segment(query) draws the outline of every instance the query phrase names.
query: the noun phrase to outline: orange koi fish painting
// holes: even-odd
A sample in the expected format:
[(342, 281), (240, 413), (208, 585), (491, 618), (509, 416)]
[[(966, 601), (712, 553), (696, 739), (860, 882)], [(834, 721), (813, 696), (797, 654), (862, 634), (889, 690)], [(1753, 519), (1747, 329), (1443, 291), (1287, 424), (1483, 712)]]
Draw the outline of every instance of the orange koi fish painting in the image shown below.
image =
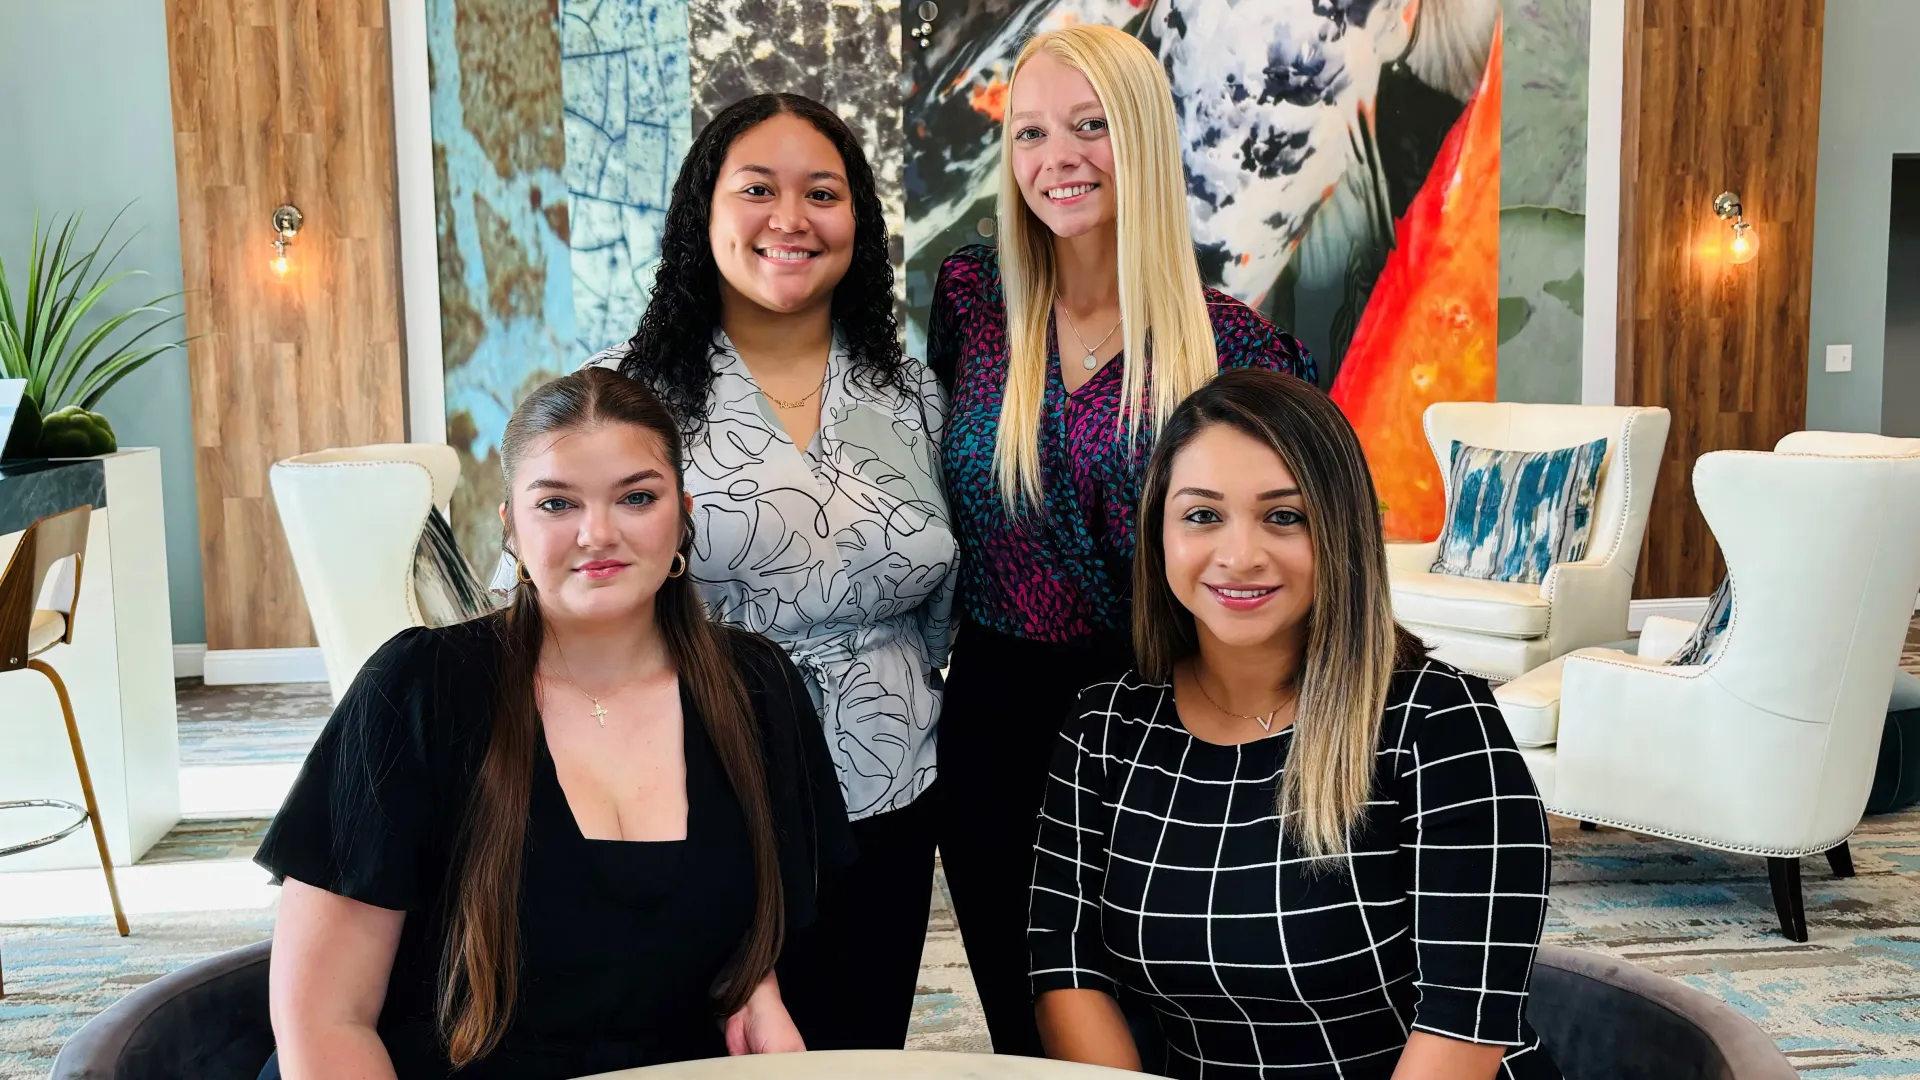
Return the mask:
[(1396, 229), (1396, 245), (1378, 279), (1331, 392), (1356, 429), (1370, 461), (1390, 540), (1430, 540), (1440, 532), (1445, 507), (1442, 478), (1425, 436), (1423, 418), (1426, 406), (1439, 401), (1490, 401), (1496, 398), (1497, 300), (1500, 214), (1501, 50), (1497, 33), (1480, 86), (1448, 137), (1425, 182)]

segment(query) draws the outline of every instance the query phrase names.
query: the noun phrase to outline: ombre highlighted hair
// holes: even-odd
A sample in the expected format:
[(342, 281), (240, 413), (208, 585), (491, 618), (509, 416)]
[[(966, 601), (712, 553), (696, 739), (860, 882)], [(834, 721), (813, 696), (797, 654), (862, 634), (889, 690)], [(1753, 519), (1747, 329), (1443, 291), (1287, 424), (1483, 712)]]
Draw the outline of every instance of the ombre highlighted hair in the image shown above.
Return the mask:
[[(1133, 449), (1139, 446), (1144, 406), (1156, 431), (1186, 397), (1217, 374), (1217, 349), (1191, 238), (1186, 186), (1170, 86), (1159, 60), (1138, 40), (1113, 26), (1077, 25), (1038, 34), (1020, 51), (1009, 85), (1031, 58), (1043, 52), (1085, 76), (1104, 107), (1114, 159), (1124, 386), (1121, 414)], [(1002, 497), (1010, 508), (1041, 504), (1040, 424), (1047, 374), (1047, 327), (1058, 289), (1052, 235), (1026, 204), (1011, 163), (1015, 126), (1010, 109), (1002, 122), (999, 263), (1007, 313), (1010, 359), (995, 448), (995, 467)]]
[(1147, 679), (1171, 683), (1176, 663), (1198, 654), (1199, 642), (1194, 616), (1174, 594), (1166, 578), (1164, 520), (1174, 461), (1200, 434), (1217, 425), (1235, 430), (1269, 447), (1292, 474), (1304, 504), (1315, 567), (1291, 745), (1277, 796), (1278, 810), (1301, 851), (1318, 862), (1344, 854), (1371, 797), (1378, 738), (1394, 670), (1420, 664), (1427, 648), (1394, 618), (1381, 514), (1366, 457), (1350, 422), (1326, 394), (1305, 381), (1275, 372), (1252, 369), (1226, 372), (1180, 404), (1159, 435), (1146, 471), (1136, 531), (1133, 638), (1139, 669)]

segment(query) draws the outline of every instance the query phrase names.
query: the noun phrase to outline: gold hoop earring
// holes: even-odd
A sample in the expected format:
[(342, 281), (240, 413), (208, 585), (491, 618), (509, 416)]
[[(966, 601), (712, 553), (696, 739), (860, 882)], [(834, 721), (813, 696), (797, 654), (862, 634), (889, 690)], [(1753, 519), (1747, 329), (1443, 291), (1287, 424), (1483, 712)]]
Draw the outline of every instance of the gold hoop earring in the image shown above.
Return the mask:
[(516, 576), (518, 581), (523, 584), (532, 585), (533, 582), (523, 562), (516, 560)]
[(685, 555), (677, 551), (674, 556), (675, 562), (667, 575), (670, 579), (682, 576), (687, 570), (688, 562)]

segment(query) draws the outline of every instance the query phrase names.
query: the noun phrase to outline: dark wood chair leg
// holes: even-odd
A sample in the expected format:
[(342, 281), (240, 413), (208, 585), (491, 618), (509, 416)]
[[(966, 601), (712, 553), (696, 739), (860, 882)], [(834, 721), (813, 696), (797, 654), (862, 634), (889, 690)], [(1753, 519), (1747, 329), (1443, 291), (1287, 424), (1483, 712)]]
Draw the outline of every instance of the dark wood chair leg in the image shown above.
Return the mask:
[(1844, 841), (1825, 852), (1826, 858), (1835, 877), (1848, 878), (1855, 876), (1855, 870), (1848, 843)]
[(1767, 861), (1772, 893), (1783, 934), (1792, 941), (1805, 943), (1808, 937), (1800, 875), (1799, 858), (1769, 857)]
[(1586, 821), (1579, 821), (1579, 827), (1581, 831), (1597, 831), (1598, 827), (1597, 823)]

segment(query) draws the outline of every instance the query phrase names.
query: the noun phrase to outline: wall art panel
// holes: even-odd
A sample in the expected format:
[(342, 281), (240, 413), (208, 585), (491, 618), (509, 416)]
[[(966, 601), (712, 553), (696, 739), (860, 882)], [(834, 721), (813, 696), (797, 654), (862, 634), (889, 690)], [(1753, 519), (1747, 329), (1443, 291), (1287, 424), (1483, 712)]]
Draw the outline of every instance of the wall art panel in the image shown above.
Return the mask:
[(727, 105), (760, 92), (798, 93), (828, 105), (854, 129), (875, 172), (891, 241), (897, 294), (904, 296), (903, 266), (905, 210), (901, 179), (904, 162), (901, 104), (901, 14), (899, 0), (696, 0), (691, 9), (693, 125), (696, 131)]
[(680, 0), (573, 0), (541, 4), (520, 0), (427, 0), (428, 47), (448, 439), (461, 456), (463, 476), (451, 509), (461, 549), (477, 567), (490, 568), (498, 554), (501, 483), (498, 444), (511, 410), (530, 389), (630, 334), (645, 301), (668, 189), (690, 136), (685, 4)]

